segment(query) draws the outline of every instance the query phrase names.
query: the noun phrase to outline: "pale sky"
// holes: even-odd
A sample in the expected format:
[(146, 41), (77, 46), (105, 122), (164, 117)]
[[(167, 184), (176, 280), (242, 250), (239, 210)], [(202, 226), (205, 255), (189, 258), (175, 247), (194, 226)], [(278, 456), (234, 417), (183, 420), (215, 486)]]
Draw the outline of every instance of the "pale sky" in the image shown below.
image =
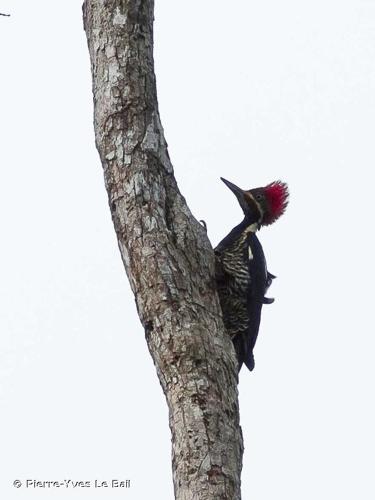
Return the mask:
[[(205, 219), (214, 246), (242, 219), (235, 198), (219, 179), (221, 175), (248, 190), (279, 178), (290, 184), (290, 205), (284, 217), (259, 233), (271, 272), (279, 276), (268, 293), (276, 302), (265, 308), (255, 355), (255, 372), (241, 371), (239, 390), (242, 428), (244, 433), (243, 498), (254, 500), (375, 500), (374, 324), (373, 301), (374, 256), (373, 209), (375, 146), (375, 0), (240, 0), (229, 3), (221, 0), (155, 0), (155, 57), (161, 117), (179, 186), (197, 219)], [(0, 0), (0, 12), (11, 13), (12, 18), (0, 17), (1, 76), (0, 83), (0, 161), (2, 173), (0, 187), (1, 248), (0, 271), (0, 497), (6, 499), (173, 499), (167, 407), (147, 347), (118, 250), (106, 198), (101, 166), (94, 144), (89, 59), (81, 18), (81, 1)], [(46, 481), (131, 480), (131, 489), (87, 488), (45, 490), (25, 487), (26, 479)], [(17, 478), (24, 484), (18, 489), (12, 485)]]

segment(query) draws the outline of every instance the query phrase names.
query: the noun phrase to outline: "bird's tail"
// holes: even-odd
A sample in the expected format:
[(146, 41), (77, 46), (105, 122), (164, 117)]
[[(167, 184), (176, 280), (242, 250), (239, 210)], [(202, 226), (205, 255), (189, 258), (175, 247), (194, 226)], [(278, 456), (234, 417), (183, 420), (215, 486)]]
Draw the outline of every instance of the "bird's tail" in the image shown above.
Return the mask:
[(249, 370), (250, 371), (254, 370), (255, 364), (253, 352), (250, 352), (245, 360), (244, 359), (245, 364)]
[(233, 342), (237, 357), (238, 363), (238, 372), (244, 363), (251, 372), (254, 368), (255, 364), (252, 350), (248, 344), (248, 340), (245, 333), (239, 333), (233, 338)]

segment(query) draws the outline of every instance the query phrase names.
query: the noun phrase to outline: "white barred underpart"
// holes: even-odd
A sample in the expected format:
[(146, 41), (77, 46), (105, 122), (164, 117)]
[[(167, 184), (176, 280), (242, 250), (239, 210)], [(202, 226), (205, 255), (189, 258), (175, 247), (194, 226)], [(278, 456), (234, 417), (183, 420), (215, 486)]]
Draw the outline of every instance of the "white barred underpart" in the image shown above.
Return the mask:
[[(250, 275), (247, 260), (244, 260), (244, 253), (243, 255), (245, 241), (250, 233), (256, 233), (259, 224), (255, 223), (248, 226), (231, 245), (222, 252), (219, 258), (222, 266), (227, 276), (226, 284), (219, 291), (220, 299), (225, 318), (224, 320), (229, 334), (232, 338), (237, 334), (247, 329), (249, 325), (249, 321), (247, 303), (247, 292), (250, 285)], [(248, 256), (249, 260), (253, 260), (253, 255), (251, 250), (248, 245)]]

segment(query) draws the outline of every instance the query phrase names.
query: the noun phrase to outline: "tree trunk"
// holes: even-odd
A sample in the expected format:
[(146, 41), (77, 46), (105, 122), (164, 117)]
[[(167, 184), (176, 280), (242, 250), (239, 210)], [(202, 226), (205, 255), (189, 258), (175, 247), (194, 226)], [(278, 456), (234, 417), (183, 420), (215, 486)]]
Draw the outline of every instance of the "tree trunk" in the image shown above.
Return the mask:
[(153, 60), (153, 0), (86, 0), (83, 6), (84, 23), (91, 60), (93, 84), (95, 137), (102, 164), (112, 217), (123, 262), (132, 288), (150, 352), (169, 407), (169, 421), (172, 434), (172, 461), (175, 496), (177, 500), (208, 499), (240, 499), (240, 477), (243, 447), (239, 418), (236, 359), (231, 342), (225, 333), (214, 278), (214, 254), (204, 229), (192, 215), (177, 186), (159, 118)]

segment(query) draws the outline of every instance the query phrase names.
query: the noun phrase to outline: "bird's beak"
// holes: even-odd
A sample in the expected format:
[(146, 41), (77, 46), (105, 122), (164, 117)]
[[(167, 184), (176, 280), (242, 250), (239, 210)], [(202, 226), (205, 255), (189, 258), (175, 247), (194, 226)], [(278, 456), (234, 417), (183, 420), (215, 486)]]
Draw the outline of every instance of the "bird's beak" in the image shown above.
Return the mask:
[(234, 184), (227, 180), (221, 177), (220, 179), (224, 182), (224, 183), (236, 196), (239, 200), (243, 198), (244, 194), (244, 191)]

